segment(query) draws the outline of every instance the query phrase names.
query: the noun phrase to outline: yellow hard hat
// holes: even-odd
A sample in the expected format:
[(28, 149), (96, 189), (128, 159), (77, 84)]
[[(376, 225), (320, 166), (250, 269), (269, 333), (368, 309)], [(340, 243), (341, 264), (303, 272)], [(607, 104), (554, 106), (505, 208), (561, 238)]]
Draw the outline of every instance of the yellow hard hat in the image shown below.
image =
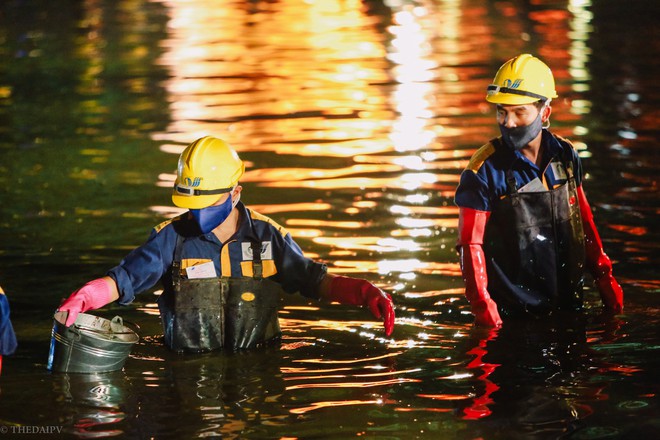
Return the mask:
[(245, 169), (244, 164), (233, 149), (225, 141), (207, 135), (191, 143), (181, 154), (178, 161), (177, 174), (172, 196), (173, 203), (179, 207), (191, 209), (201, 209), (212, 205), (218, 201), (223, 194), (231, 191), (237, 184)]
[(491, 103), (516, 105), (529, 104), (541, 100), (545, 101), (557, 97), (553, 75), (549, 67), (539, 59), (529, 54), (522, 54), (509, 60), (500, 67), (491, 85), (487, 89), (486, 100)]

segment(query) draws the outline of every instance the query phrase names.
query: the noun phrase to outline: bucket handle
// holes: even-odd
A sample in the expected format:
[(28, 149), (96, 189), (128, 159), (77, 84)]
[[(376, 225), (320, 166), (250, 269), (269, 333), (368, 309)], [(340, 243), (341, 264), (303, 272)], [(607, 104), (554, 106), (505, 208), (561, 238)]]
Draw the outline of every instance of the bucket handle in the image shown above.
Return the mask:
[[(128, 328), (133, 327), (132, 329), (134, 333), (139, 333), (138, 331), (141, 329), (139, 325), (131, 321), (127, 321), (122, 318), (119, 316), (115, 316), (111, 321), (111, 329), (113, 328), (113, 324), (122, 326), (130, 327)], [(130, 333), (131, 332), (114, 332), (120, 334)]]
[(80, 336), (80, 330), (83, 330), (87, 332), (94, 333), (107, 336), (108, 335), (116, 335), (129, 334), (133, 334), (133, 332), (114, 332), (114, 331), (109, 333), (106, 331), (96, 329), (88, 327), (80, 326), (75, 325), (77, 326), (71, 326), (70, 328), (76, 327), (74, 332), (79, 338)]
[(110, 322), (110, 330), (114, 333), (122, 333), (120, 330), (124, 327), (123, 323), (123, 319), (119, 316), (115, 316)]
[(80, 341), (82, 337), (82, 333), (80, 331), (80, 326), (74, 324), (66, 328), (66, 331), (72, 332), (74, 341), (78, 342)]
[[(125, 324), (129, 324), (139, 330), (140, 328), (137, 324), (128, 321), (124, 321), (120, 316), (115, 316), (110, 322), (110, 329), (112, 335), (118, 335), (133, 334), (138, 332), (132, 330), (130, 331), (117, 331), (116, 329), (124, 328)], [(89, 327), (74, 324), (68, 328), (72, 330), (79, 340), (81, 336), (80, 330), (84, 330), (88, 332), (106, 335), (108, 334), (108, 332)]]

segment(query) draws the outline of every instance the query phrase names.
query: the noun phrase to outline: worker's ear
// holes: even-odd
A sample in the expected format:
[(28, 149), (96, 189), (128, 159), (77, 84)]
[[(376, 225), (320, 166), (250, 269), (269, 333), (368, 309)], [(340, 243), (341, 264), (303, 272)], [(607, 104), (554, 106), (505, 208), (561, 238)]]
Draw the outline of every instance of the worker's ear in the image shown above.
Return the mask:
[(236, 200), (239, 197), (242, 190), (242, 186), (237, 184), (233, 191), (232, 192), (231, 197), (232, 195), (232, 200)]
[(542, 117), (542, 122), (545, 123), (549, 121), (551, 113), (552, 113), (552, 107), (549, 105), (545, 105), (542, 110), (542, 114), (541, 119)]

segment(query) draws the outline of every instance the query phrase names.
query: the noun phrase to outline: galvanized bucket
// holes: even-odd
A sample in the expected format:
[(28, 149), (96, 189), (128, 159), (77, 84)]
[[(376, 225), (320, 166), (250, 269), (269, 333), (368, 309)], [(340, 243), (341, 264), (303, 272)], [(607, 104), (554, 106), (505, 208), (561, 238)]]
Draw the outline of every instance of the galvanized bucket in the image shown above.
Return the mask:
[(110, 320), (81, 312), (77, 317), (75, 322), (69, 327), (65, 326), (67, 312), (56, 312), (54, 316), (54, 322), (51, 335), (51, 343), (48, 361), (48, 369), (55, 372), (80, 373), (93, 373), (114, 371), (122, 369), (133, 345), (139, 340), (139, 336), (132, 330), (124, 325), (121, 317), (117, 316)]

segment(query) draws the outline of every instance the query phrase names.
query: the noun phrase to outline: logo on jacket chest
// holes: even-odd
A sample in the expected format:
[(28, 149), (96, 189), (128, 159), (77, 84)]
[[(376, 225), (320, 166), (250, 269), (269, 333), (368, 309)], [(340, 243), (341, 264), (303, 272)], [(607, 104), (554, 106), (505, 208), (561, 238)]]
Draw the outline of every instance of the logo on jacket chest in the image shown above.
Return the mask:
[[(272, 249), (272, 243), (269, 241), (263, 241), (261, 244), (261, 260), (273, 260)], [(241, 243), (242, 255), (242, 261), (250, 261), (254, 260), (253, 250), (252, 247), (252, 243), (248, 242)]]
[(555, 181), (563, 181), (567, 180), (567, 175), (564, 167), (561, 163), (557, 162), (552, 162), (550, 165), (550, 169), (553, 177)]

